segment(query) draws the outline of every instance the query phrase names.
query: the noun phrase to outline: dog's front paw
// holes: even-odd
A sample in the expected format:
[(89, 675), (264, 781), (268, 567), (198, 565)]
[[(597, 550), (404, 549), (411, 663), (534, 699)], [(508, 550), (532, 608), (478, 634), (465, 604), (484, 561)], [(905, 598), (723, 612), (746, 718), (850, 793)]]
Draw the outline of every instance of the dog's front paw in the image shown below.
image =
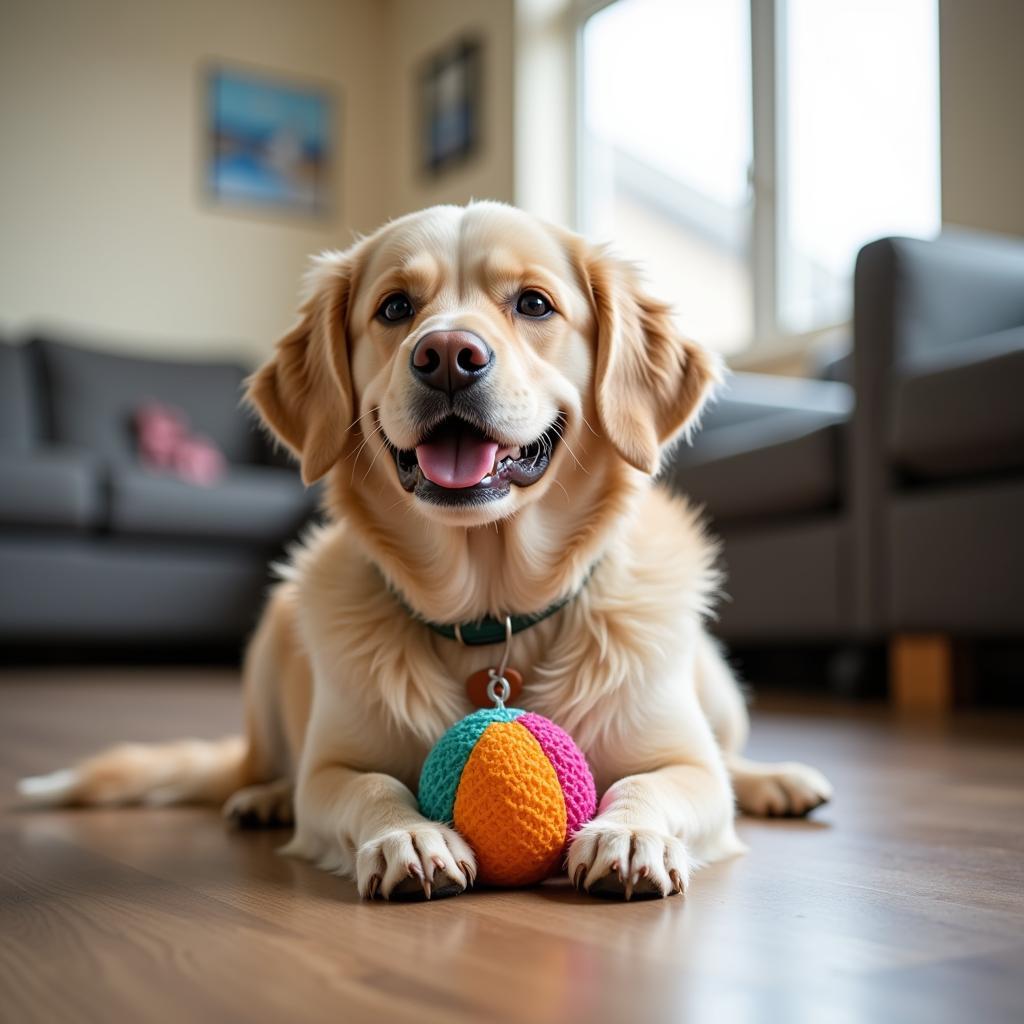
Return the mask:
[(676, 837), (655, 830), (627, 827), (598, 819), (583, 827), (573, 840), (568, 857), (568, 873), (575, 887), (592, 895), (629, 900), (633, 898), (658, 898), (684, 892), (689, 880), (691, 865), (684, 843)]
[(472, 885), (476, 874), (475, 859), (470, 848), (457, 832), (441, 824), (426, 821), (407, 829), (396, 829), (377, 836), (362, 845), (356, 853), (356, 880), (359, 893), (365, 898), (420, 900), (456, 895)]

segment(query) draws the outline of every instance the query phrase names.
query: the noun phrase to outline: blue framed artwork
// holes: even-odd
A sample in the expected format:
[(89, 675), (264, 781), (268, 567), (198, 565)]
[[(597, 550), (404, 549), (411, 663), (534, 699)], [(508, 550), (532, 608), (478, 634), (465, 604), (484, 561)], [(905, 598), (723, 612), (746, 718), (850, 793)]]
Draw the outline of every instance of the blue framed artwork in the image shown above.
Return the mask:
[(247, 70), (216, 66), (206, 74), (207, 142), (204, 175), (206, 192), (214, 201), (225, 206), (271, 210), (317, 216), (325, 213), (329, 206), (332, 156), (333, 98), (326, 89), (290, 82)]

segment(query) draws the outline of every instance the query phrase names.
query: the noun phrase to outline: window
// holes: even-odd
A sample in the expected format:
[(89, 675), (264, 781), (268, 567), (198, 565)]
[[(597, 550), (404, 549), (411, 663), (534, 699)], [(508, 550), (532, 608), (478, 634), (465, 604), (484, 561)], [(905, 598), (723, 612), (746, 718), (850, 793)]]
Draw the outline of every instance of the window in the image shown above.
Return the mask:
[(752, 334), (752, 300), (748, 256), (750, 202), (748, 176), (751, 154), (748, 0), (620, 0), (586, 20), (582, 42), (583, 131), (582, 146), (582, 230), (594, 239), (613, 239), (618, 252), (642, 260), (652, 291), (675, 305), (684, 331), (727, 353), (743, 348)]
[(936, 0), (788, 0), (781, 35), (781, 109), (779, 263), (779, 319), (783, 333), (806, 332), (850, 317), (850, 280), (855, 254), (864, 243), (887, 234), (933, 235), (940, 227), (937, 32)]
[[(728, 355), (819, 330), (850, 318), (852, 266), (859, 247), (884, 234), (932, 235), (940, 226), (937, 0), (616, 0), (585, 19), (580, 36), (581, 132), (578, 164), (581, 230), (596, 240), (613, 240), (619, 252), (646, 265), (652, 290), (675, 304), (682, 329)], [(774, 69), (754, 96), (751, 84), (755, 53), (763, 68)], [(757, 166), (764, 167), (756, 193), (750, 186)], [(753, 132), (754, 118), (769, 134)]]

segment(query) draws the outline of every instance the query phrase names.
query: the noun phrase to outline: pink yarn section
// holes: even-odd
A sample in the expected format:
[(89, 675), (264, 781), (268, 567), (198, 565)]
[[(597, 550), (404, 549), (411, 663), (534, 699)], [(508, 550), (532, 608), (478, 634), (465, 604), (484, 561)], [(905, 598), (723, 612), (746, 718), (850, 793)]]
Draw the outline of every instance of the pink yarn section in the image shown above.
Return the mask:
[(594, 817), (596, 809), (596, 792), (593, 778), (584, 756), (568, 734), (545, 717), (530, 712), (520, 715), (515, 722), (525, 727), (534, 737), (553, 766), (562, 788), (567, 812), (567, 840), (572, 838), (581, 827)]

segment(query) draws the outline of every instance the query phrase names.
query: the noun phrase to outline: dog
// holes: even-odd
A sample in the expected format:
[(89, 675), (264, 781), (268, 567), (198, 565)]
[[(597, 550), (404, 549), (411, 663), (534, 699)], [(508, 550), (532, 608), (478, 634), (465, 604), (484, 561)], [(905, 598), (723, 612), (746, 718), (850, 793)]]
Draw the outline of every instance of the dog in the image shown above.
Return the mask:
[[(475, 882), (474, 852), (453, 827), (421, 817), (414, 793), (424, 757), (447, 728), (471, 710), (466, 677), (507, 657), (525, 680), (517, 703), (559, 723), (586, 753), (600, 797), (597, 815), (570, 840), (565, 868), (583, 892), (622, 898), (682, 894), (695, 867), (744, 851), (734, 829), (735, 813), (802, 816), (830, 798), (832, 788), (819, 771), (799, 763), (759, 764), (742, 757), (749, 721), (740, 686), (705, 626), (720, 586), (715, 546), (692, 507), (653, 483), (667, 449), (692, 432), (722, 373), (716, 358), (677, 331), (669, 307), (646, 294), (632, 266), (574, 234), (502, 204), (478, 201), (467, 206), (439, 206), (392, 221), (347, 249), (315, 258), (298, 322), (248, 382), (248, 399), (270, 431), (297, 457), (306, 485), (324, 478), (329, 521), (305, 538), (282, 571), (245, 655), (245, 738), (115, 747), (73, 768), (22, 781), (21, 794), (38, 805), (217, 802), (234, 821), (295, 825), (285, 852), (354, 879), (363, 898), (421, 898), (462, 892)], [(460, 640), (485, 621), (500, 631), (476, 646)]]

